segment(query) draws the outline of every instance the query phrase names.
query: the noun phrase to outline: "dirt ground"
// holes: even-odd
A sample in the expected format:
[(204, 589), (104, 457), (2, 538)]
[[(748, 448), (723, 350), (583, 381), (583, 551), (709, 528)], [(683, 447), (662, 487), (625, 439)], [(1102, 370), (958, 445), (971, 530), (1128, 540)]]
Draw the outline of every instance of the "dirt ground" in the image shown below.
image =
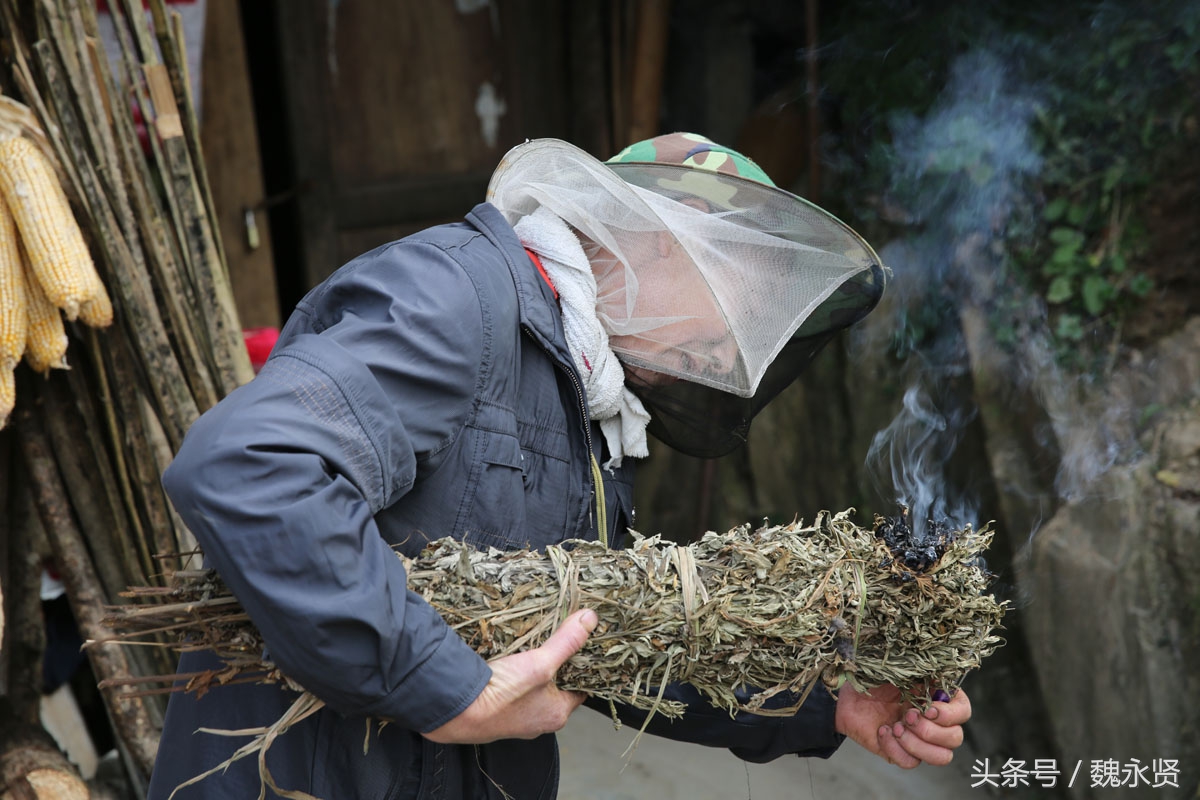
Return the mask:
[(782, 758), (768, 764), (749, 764), (738, 759), (727, 751), (680, 743), (644, 735), (627, 759), (623, 754), (637, 732), (627, 728), (616, 730), (609, 718), (585, 708), (574, 714), (559, 738), (562, 764), (559, 800), (811, 800), (886, 800), (902, 797), (918, 797), (924, 800), (957, 800), (972, 796), (970, 770), (973, 759), (966, 745), (957, 752), (955, 763), (945, 768), (922, 766), (909, 772), (894, 767), (851, 742), (846, 742), (831, 759)]

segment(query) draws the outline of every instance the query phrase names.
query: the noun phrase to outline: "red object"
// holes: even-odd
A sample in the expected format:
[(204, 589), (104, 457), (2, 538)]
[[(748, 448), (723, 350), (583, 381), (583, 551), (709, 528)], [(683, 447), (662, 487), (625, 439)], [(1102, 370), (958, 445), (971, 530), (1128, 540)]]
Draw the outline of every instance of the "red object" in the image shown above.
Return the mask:
[(532, 251), (526, 249), (527, 253), (535, 265), (541, 276), (552, 290), (554, 296), (556, 300), (560, 297), (557, 289), (545, 270), (541, 261), (538, 255)]
[(256, 374), (265, 363), (278, 340), (280, 333), (279, 329), (272, 327), (263, 327), (243, 330), (243, 334), (250, 359)]

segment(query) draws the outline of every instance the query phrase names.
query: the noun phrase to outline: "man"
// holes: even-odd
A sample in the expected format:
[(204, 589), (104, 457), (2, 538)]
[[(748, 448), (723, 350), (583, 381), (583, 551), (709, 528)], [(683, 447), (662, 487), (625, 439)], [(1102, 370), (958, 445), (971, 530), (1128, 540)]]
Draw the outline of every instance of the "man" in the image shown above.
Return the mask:
[[(751, 161), (696, 135), (672, 134), (632, 146), (607, 165), (556, 139), (532, 141), (510, 151), (493, 176), (488, 198), (461, 223), (435, 228), (369, 252), (344, 266), (301, 301), (260, 374), (198, 420), (163, 480), (173, 503), (257, 626), (280, 669), (327, 705), (274, 741), (264, 760), (276, 786), (326, 798), (554, 798), (558, 773), (554, 735), (584, 698), (555, 689), (554, 673), (583, 643), (597, 620), (589, 609), (573, 615), (539, 648), (485, 664), (426, 603), (406, 590), (404, 569), (393, 548), (414, 555), (430, 540), (449, 535), (482, 547), (541, 547), (570, 538), (602, 538), (617, 547), (632, 518), (632, 462), (648, 450), (647, 433), (695, 455), (719, 455), (744, 441), (750, 418), (791, 381), (832, 333), (866, 315), (882, 293), (884, 274), (872, 249), (842, 223), (772, 184)], [(863, 696), (843, 689), (836, 699), (819, 687), (793, 718), (737, 716), (707, 706), (690, 686), (674, 685), (668, 694), (690, 705), (682, 721), (651, 720), (650, 732), (723, 748), (754, 761), (790, 754), (829, 756), (847, 736), (900, 766), (949, 762), (971, 709), (964, 693), (925, 712), (902, 708), (893, 686)], [(182, 782), (228, 759), (237, 742), (196, 729), (252, 730), (279, 720), (296, 695), (281, 687), (242, 685), (172, 698), (149, 796), (163, 798)], [(260, 769), (247, 759), (178, 792), (179, 798), (256, 796)], [(181, 674), (217, 667), (211, 655), (196, 652), (181, 659)]]

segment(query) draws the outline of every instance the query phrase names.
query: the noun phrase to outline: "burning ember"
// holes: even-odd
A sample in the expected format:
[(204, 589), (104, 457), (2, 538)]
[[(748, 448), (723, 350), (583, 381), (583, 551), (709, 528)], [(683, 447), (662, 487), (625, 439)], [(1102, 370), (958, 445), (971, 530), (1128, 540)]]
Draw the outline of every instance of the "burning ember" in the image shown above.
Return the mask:
[(909, 508), (902, 508), (900, 515), (895, 517), (877, 517), (874, 534), (886, 544), (896, 560), (915, 572), (924, 572), (942, 557), (957, 537), (957, 533), (945, 519), (930, 519), (926, 521), (922, 532), (918, 535), (909, 522)]

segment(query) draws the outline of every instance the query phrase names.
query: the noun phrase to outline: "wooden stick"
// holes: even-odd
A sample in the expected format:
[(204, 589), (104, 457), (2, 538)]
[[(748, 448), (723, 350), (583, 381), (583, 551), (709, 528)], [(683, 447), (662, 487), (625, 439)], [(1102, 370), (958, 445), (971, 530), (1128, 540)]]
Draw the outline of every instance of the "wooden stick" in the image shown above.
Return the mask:
[[(164, 223), (169, 216), (158, 193), (150, 189), (158, 183), (152, 176), (127, 108), (109, 109), (116, 136), (120, 142), (121, 168), (126, 180), (126, 191), (132, 201), (133, 210), (142, 239), (146, 260), (153, 279), (162, 289), (160, 295), (165, 311), (163, 318), (169, 332), (175, 339), (181, 364), (199, 411), (208, 410), (219, 398), (212, 379), (215, 363), (207, 349), (200, 346), (200, 340), (207, 342), (207, 335), (197, 336), (197, 331), (204, 331), (198, 317), (199, 308), (191, 281), (186, 279), (176, 238), (169, 233)], [(114, 77), (104, 61), (97, 73), (107, 96), (124, 96), (117, 89)], [(121, 61), (125, 83), (132, 83), (128, 65)], [(89, 46), (95, 48), (95, 41), (90, 41)]]
[(7, 686), (7, 655), (4, 638), (4, 615), (5, 607), (3, 587), (10, 584), (9, 572), (10, 558), (9, 550), (5, 543), (9, 543), (14, 540), (12, 512), (13, 498), (10, 489), (10, 478), (12, 474), (10, 467), (12, 459), (11, 449), (12, 435), (0, 433), (0, 509), (5, 510), (0, 512), (0, 686)]
[[(122, 502), (113, 504), (114, 508), (119, 506), (124, 509), (123, 519), (127, 522), (122, 531), (122, 548), (127, 569), (134, 574), (150, 575), (152, 559), (145, 546), (146, 538), (130, 478), (130, 470), (126, 462), (124, 443), (125, 433), (123, 424), (118, 420), (117, 403), (109, 376), (108, 360), (114, 355), (102, 347), (95, 332), (89, 330), (86, 337), (91, 358), (96, 370), (97, 390), (105, 416), (108, 448), (103, 448), (93, 441), (93, 452), (108, 452), (113, 460), (109, 493), (118, 492)], [(87, 397), (86, 393), (80, 393), (77, 397)]]
[[(167, 12), (162, 0), (150, 0), (150, 9), (163, 60), (170, 74), (172, 86), (181, 115), (185, 137), (191, 161), (195, 168), (195, 178), (208, 218), (213, 221), (218, 219), (207, 174), (200, 135), (200, 127), (195, 110), (195, 101), (191, 91), (191, 82), (188, 74), (186, 44), (181, 15), (176, 11)], [(227, 269), (228, 263), (222, 241), (218, 234), (214, 239), (218, 260)]]
[[(40, 598), (41, 565), (36, 542), (43, 533), (32, 502), (28, 474), (18, 467), (12, 475), (11, 494), (13, 501), (6, 506), (9, 537), (5, 540), (10, 568), (6, 585), (8, 592), (7, 602), (10, 621), (2, 649), (5, 661), (7, 698), (18, 718), (33, 723), (39, 719), (43, 652), (45, 648), (45, 633)], [(11, 455), (14, 464), (20, 464), (20, 454), (14, 449)], [(18, 398), (18, 409), (29, 401)], [(15, 444), (15, 438), (9, 435), (9, 440)]]
[(17, 718), (9, 703), (0, 700), (0, 796), (17, 800), (87, 800), (90, 792), (78, 773), (50, 735), (40, 725)]
[(83, 420), (70, 402), (71, 383), (65, 374), (52, 374), (49, 378), (27, 383), (37, 387), (36, 399), (41, 402), (46, 433), (63, 477), (71, 507), (75, 510), (81, 531), (87, 541), (91, 542), (91, 557), (106, 597), (116, 597), (129, 583), (130, 579), (140, 577), (138, 573), (129, 574), (119, 557), (120, 549), (114, 546), (124, 528), (116, 510), (108, 505), (108, 494), (101, 484), (104, 467), (97, 468), (96, 454), (91, 450), (86, 429), (98, 426), (98, 420)]
[[(96, 638), (106, 632), (102, 622), (104, 598), (81, 533), (71, 512), (63, 485), (40, 419), (27, 406), (19, 410), (18, 438), (32, 486), (34, 501), (55, 556), (79, 630), (85, 638)], [(128, 697), (123, 691), (111, 689), (103, 692), (115, 730), (130, 751), (139, 769), (148, 777), (152, 769), (157, 751), (158, 735), (143, 700)], [(129, 660), (119, 646), (103, 645), (87, 650), (95, 674), (100, 679), (130, 675)]]
[(205, 212), (185, 139), (178, 109), (171, 91), (169, 76), (161, 63), (144, 67), (154, 105), (158, 113), (158, 130), (167, 159), (167, 176), (173, 185), (185, 229), (190, 234), (186, 239), (187, 248), (190, 252), (197, 297), (202, 306), (223, 392), (227, 393), (252, 379), (253, 372), (240, 330), (227, 273), (215, 243), (216, 234), (211, 221)]
[(141, 516), (144, 540), (138, 543), (145, 573), (156, 582), (161, 580), (151, 554), (170, 551), (173, 544), (173, 526), (160, 485), (161, 473), (156, 467), (154, 455), (148, 442), (142, 404), (144, 393), (137, 391), (138, 378), (133, 369), (133, 360), (120, 342), (112, 342), (105, 352), (107, 369), (112, 378), (113, 398), (125, 431), (121, 445), (128, 474), (131, 513)]
[[(120, 232), (112, 211), (88, 163), (78, 163), (83, 191), (94, 211), (93, 222), (104, 244), (102, 251), (110, 259), (109, 274), (113, 275), (123, 301), (124, 317), (134, 336), (154, 398), (174, 447), (178, 447), (186, 430), (199, 414), (166, 334), (148, 275), (134, 256)], [(79, 123), (71, 107), (69, 93), (49, 44), (45, 41), (34, 44), (45, 79), (50, 86), (50, 94), (63, 125), (64, 134), (71, 143), (68, 152), (87, 154), (79, 132)]]
[(668, 34), (669, 0), (642, 0), (637, 6), (637, 22), (634, 47), (630, 96), (630, 125), (628, 133), (628, 142), (636, 142), (656, 135), (659, 127), (659, 116)]

